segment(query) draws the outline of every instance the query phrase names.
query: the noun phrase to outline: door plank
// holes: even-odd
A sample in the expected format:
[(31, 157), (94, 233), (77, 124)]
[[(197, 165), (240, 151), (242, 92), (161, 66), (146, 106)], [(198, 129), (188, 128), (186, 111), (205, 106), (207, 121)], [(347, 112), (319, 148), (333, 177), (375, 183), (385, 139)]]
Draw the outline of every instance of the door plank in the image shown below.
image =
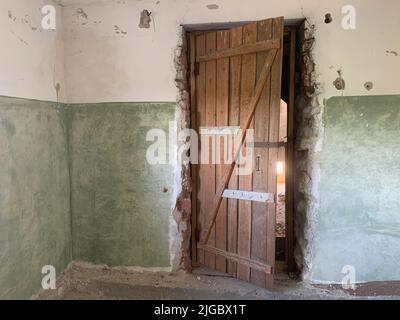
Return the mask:
[[(228, 98), (229, 92), (229, 58), (225, 58), (217, 60), (217, 80), (216, 113), (216, 122), (217, 126), (228, 126), (228, 112), (229, 102)], [(227, 250), (227, 201), (225, 198), (221, 204), (216, 222), (216, 247), (223, 250)], [(216, 168), (216, 185), (219, 185), (224, 173), (225, 161), (225, 155), (224, 150), (226, 146), (224, 141), (225, 137), (217, 137), (216, 151), (219, 146), (219, 157)], [(230, 31), (217, 31), (217, 50), (223, 50), (230, 47)], [(222, 255), (216, 255), (216, 269), (222, 272), (226, 272), (226, 268), (227, 261)]]
[[(206, 61), (206, 105), (205, 126), (210, 127), (216, 125), (216, 60)], [(215, 176), (216, 172), (215, 163), (215, 141), (212, 136), (206, 136), (208, 140), (209, 150), (208, 164), (205, 165), (204, 183), (206, 186), (204, 202), (204, 205), (206, 209), (206, 218), (207, 224), (212, 220), (212, 214), (209, 199), (212, 199), (215, 194)], [(206, 53), (209, 54), (216, 51), (216, 32), (208, 32), (206, 35)], [(215, 263), (216, 259), (215, 254), (209, 252), (205, 252), (205, 265), (211, 268), (215, 268)], [(209, 243), (211, 246), (215, 246), (215, 242), (216, 228), (210, 233)]]
[[(266, 261), (267, 241), (266, 237), (267, 223), (267, 204), (259, 203), (254, 203), (252, 215), (252, 242), (251, 258), (261, 261)], [(268, 141), (269, 135), (270, 90), (271, 82), (271, 76), (269, 75), (261, 96), (258, 106), (255, 113), (255, 130), (254, 137), (255, 141)], [(259, 165), (260, 171), (254, 171), (253, 176), (253, 190), (257, 192), (266, 192), (267, 188), (266, 181), (268, 181), (268, 149), (260, 148), (256, 148), (254, 157), (259, 157)], [(258, 40), (263, 40), (272, 39), (272, 19), (262, 21), (258, 22)], [(264, 286), (266, 279), (266, 274), (252, 268), (251, 273), (251, 282), (259, 286)], [(268, 54), (263, 52), (257, 54), (257, 79), (259, 77), (262, 67)]]
[[(243, 127), (252, 111), (249, 108), (250, 102), (254, 92), (256, 80), (256, 54), (249, 54), (243, 55), (242, 62), (241, 98), (240, 121), (241, 126)], [(251, 250), (251, 215), (252, 201), (239, 201), (239, 212), (238, 223), (240, 227), (238, 235), (238, 254), (243, 257), (250, 258)], [(244, 26), (243, 31), (243, 44), (251, 44), (257, 42), (257, 22)], [(252, 191), (252, 174), (248, 175), (239, 175), (239, 190), (248, 191)], [(242, 264), (238, 264), (238, 278), (246, 281), (250, 281), (250, 268)], [(251, 124), (249, 129), (253, 128), (253, 124)], [(241, 158), (244, 152), (240, 156)]]
[[(199, 127), (205, 124), (205, 109), (206, 85), (205, 80), (206, 68), (206, 63), (199, 63), (198, 72), (196, 79), (196, 87), (197, 93), (196, 97), (197, 117), (197, 123), (198, 127)], [(198, 166), (198, 186), (197, 184), (198, 192), (197, 199), (198, 217), (198, 221), (197, 230), (203, 230), (207, 225), (205, 219), (205, 202), (206, 204), (205, 193), (206, 187), (204, 183), (204, 176), (206, 172), (205, 164), (204, 166), (201, 162)], [(200, 55), (205, 54), (205, 34), (200, 35), (196, 36), (196, 57), (198, 58)], [(198, 249), (197, 256), (199, 263), (204, 264), (204, 252), (202, 249)], [(200, 152), (202, 155), (202, 145), (203, 139), (201, 139), (199, 146)]]
[[(191, 128), (198, 131), (197, 122), (196, 90), (196, 78), (195, 74), (196, 52), (196, 37), (192, 32), (189, 36), (189, 46), (190, 76), (190, 116)], [(191, 240), (192, 266), (198, 266), (197, 249), (196, 244), (198, 240), (196, 235), (197, 227), (197, 199), (198, 169), (197, 164), (191, 162), (191, 171), (192, 187), (191, 200), (192, 204), (191, 213)], [(197, 152), (197, 150), (189, 150), (192, 152)]]
[[(241, 63), (242, 57), (240, 56), (230, 57), (230, 70), (229, 77), (230, 75), (229, 102), (229, 125), (240, 125), (239, 120), (240, 97), (241, 77)], [(234, 199), (228, 199), (228, 250), (232, 253), (237, 253), (238, 214), (238, 200)], [(236, 47), (242, 45), (242, 39), (243, 27), (237, 27), (230, 30), (231, 43), (231, 47)], [(229, 188), (234, 190), (238, 189), (238, 175), (233, 175), (229, 182)], [(237, 263), (233, 261), (229, 261), (228, 268), (228, 273), (235, 276), (237, 271)], [(235, 157), (235, 151), (232, 149), (232, 157)], [(234, 137), (232, 137), (231, 142), (233, 146)]]

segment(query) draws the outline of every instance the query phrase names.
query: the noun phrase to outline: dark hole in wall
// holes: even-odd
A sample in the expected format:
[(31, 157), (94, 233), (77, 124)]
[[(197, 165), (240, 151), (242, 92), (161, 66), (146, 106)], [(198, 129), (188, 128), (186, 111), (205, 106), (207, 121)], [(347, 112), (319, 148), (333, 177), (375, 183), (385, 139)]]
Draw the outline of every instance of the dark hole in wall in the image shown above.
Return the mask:
[[(276, 261), (287, 261), (287, 250), (290, 250), (287, 246), (287, 239), (288, 235), (287, 222), (286, 210), (287, 192), (285, 175), (286, 159), (286, 148), (280, 148), (278, 152), (278, 161), (280, 169), (277, 167), (278, 172), (277, 181), (277, 199), (276, 222)], [(291, 92), (290, 93), (291, 75), (291, 57), (292, 53), (291, 42), (291, 31), (295, 32), (296, 28), (292, 26), (290, 27), (285, 27), (283, 42), (282, 78), (281, 83), (281, 110), (279, 140), (286, 141), (288, 135), (287, 128), (288, 110)], [(278, 171), (282, 169), (282, 173)]]
[(326, 13), (328, 14), (325, 14), (325, 18), (324, 22), (327, 24), (331, 23), (333, 20), (333, 19), (330, 13)]
[[(315, 82), (314, 77), (314, 73), (315, 65), (312, 54), (312, 49), (315, 41), (314, 34), (315, 26), (310, 24), (306, 19), (300, 22), (290, 26), (294, 27), (295, 40), (295, 52), (294, 97), (292, 114), (293, 124), (293, 133), (292, 138), (293, 146), (292, 171), (288, 171), (288, 176), (293, 180), (292, 184), (285, 179), (285, 189), (291, 185), (293, 189), (292, 203), (287, 202), (288, 198), (284, 199), (286, 207), (291, 205), (293, 213), (290, 221), (290, 216), (285, 216), (285, 227), (291, 226), (294, 230), (285, 232), (286, 239), (288, 234), (293, 235), (293, 241), (286, 241), (276, 238), (276, 261), (278, 262), (286, 260), (289, 272), (296, 272), (291, 275), (300, 275), (307, 267), (309, 263), (305, 261), (309, 256), (309, 245), (305, 246), (307, 238), (306, 228), (310, 228), (307, 224), (308, 206), (310, 202), (308, 192), (302, 186), (306, 184), (308, 189), (308, 182), (306, 178), (311, 176), (310, 171), (312, 166), (307, 164), (312, 160), (309, 144), (319, 137), (311, 138), (304, 134), (304, 128), (314, 124), (312, 118), (311, 113), (318, 110), (313, 98), (318, 93), (318, 86)], [(290, 99), (290, 33), (286, 31), (284, 35), (283, 52), (282, 75), (281, 99), (288, 103)], [(284, 254), (289, 252), (294, 252), (295, 261)], [(289, 168), (290, 162), (283, 166)], [(306, 137), (308, 144), (303, 144)], [(288, 105), (288, 113), (290, 117), (290, 109)], [(292, 248), (285, 247), (292, 244)], [(284, 195), (289, 198), (289, 193)], [(305, 110), (313, 110), (306, 113)], [(307, 204), (304, 208), (302, 204)], [(285, 29), (289, 29), (289, 25)]]

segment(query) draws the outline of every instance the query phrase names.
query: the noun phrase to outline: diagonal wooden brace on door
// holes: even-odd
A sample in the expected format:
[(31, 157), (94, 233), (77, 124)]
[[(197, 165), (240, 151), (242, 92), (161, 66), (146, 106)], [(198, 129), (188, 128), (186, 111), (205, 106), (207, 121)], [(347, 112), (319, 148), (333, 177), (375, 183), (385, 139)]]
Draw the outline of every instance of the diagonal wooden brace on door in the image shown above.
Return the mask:
[(273, 274), (273, 267), (264, 263), (263, 262), (248, 258), (223, 250), (211, 246), (200, 244), (202, 243), (198, 243), (197, 245), (198, 249), (201, 249), (207, 252), (215, 254), (223, 257), (227, 259), (228, 260), (245, 265), (253, 269), (263, 272), (267, 274)]
[(251, 99), (249, 103), (249, 108), (248, 108), (251, 112), (245, 124), (240, 133), (241, 134), (240, 143), (236, 151), (232, 162), (228, 168), (226, 169), (222, 179), (222, 183), (216, 188), (216, 192), (213, 199), (212, 219), (206, 233), (203, 243), (206, 245), (210, 237), (213, 226), (214, 227), (219, 210), (223, 199), (222, 195), (227, 187), (236, 165), (241, 151), (242, 146), (245, 142), (247, 131), (250, 127), (252, 121), (259, 101), (269, 75), (278, 50), (276, 49), (271, 49), (268, 53), (264, 64), (257, 83), (254, 94)]
[(201, 56), (198, 58), (197, 62), (204, 62), (212, 60), (225, 58), (239, 55), (250, 54), (260, 52), (267, 51), (271, 49), (280, 49), (280, 40), (275, 39), (271, 40), (262, 41), (252, 44), (245, 44), (241, 46), (227, 49), (213, 52), (213, 53)]

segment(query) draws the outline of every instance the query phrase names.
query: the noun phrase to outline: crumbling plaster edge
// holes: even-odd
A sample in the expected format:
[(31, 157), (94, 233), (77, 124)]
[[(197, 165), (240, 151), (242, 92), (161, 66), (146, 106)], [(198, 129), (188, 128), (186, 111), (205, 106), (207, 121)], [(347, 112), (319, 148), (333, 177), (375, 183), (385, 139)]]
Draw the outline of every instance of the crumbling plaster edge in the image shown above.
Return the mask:
[[(176, 271), (183, 269), (187, 271), (191, 271), (191, 253), (190, 249), (191, 237), (191, 188), (190, 165), (180, 161), (178, 152), (182, 147), (180, 142), (178, 151), (178, 142), (174, 147), (174, 151), (176, 164), (174, 167), (174, 188), (172, 196), (173, 206), (172, 215), (169, 228), (170, 242), (169, 246), (170, 250), (170, 262), (172, 271)], [(182, 134), (184, 130), (190, 128), (190, 111), (189, 90), (187, 74), (188, 69), (185, 32), (184, 27), (179, 26), (177, 33), (178, 42), (174, 51), (175, 83), (177, 88), (176, 111), (175, 115), (176, 127), (175, 135), (178, 137)], [(183, 145), (188, 148), (189, 143), (187, 140)]]
[(323, 87), (319, 81), (318, 67), (315, 56), (316, 26), (306, 18), (300, 29), (300, 40), (299, 46), (300, 52), (299, 61), (301, 80), (301, 92), (296, 98), (295, 106), (296, 112), (295, 170), (295, 240), (295, 260), (298, 267), (301, 271), (301, 277), (304, 282), (315, 283), (312, 278), (316, 239), (315, 235), (317, 230), (320, 204), (320, 193), (319, 189), (321, 164), (320, 160), (324, 136), (324, 126), (323, 122), (324, 104), (320, 102), (323, 97)]

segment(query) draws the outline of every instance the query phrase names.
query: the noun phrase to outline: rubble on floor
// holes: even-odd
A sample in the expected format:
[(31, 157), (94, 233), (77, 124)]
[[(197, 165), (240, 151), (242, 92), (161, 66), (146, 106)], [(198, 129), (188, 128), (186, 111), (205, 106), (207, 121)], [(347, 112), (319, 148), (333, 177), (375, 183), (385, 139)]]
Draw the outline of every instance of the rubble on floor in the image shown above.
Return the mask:
[(57, 290), (42, 291), (33, 299), (74, 300), (119, 300), (142, 299), (184, 300), (188, 299), (195, 300), (239, 300), (316, 299), (348, 299), (355, 298), (337, 288), (331, 287), (326, 288), (316, 287), (289, 279), (284, 276), (277, 277), (275, 291), (271, 292), (248, 283), (211, 270), (200, 268), (191, 273), (181, 271), (173, 273), (162, 271), (156, 272), (138, 268), (126, 268), (122, 267), (112, 268), (105, 266), (97, 266), (86, 263), (73, 262), (57, 281)]

